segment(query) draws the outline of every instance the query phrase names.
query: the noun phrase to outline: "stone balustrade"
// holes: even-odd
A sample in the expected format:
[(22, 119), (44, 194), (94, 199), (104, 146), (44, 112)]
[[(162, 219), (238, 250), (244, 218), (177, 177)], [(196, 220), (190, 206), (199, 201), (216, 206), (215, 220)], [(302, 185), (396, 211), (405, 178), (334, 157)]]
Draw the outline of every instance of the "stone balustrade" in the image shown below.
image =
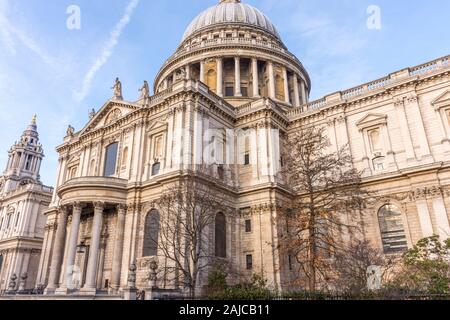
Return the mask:
[(304, 104), (299, 108), (290, 111), (287, 115), (291, 118), (300, 115), (304, 115), (319, 110), (337, 102), (347, 102), (345, 101), (356, 99), (364, 95), (369, 94), (378, 90), (382, 90), (398, 82), (404, 81), (408, 78), (414, 79), (412, 78), (423, 76), (427, 76), (428, 74), (450, 68), (450, 56), (445, 56), (445, 57), (431, 61), (421, 65), (401, 70), (390, 74), (390, 75), (353, 88), (338, 92), (320, 99), (312, 101), (306, 104)]

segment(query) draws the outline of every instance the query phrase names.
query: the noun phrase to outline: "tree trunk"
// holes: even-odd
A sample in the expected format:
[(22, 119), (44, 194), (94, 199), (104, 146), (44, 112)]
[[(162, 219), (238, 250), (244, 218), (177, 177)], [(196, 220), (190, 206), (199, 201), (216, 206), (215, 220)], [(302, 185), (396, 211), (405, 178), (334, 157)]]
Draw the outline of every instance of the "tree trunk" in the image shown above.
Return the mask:
[(310, 257), (309, 262), (309, 291), (315, 293), (316, 289), (316, 264), (315, 266), (316, 258), (316, 233), (315, 226), (316, 222), (315, 220), (314, 197), (314, 193), (310, 190), (310, 213), (308, 230), (309, 232), (309, 253)]

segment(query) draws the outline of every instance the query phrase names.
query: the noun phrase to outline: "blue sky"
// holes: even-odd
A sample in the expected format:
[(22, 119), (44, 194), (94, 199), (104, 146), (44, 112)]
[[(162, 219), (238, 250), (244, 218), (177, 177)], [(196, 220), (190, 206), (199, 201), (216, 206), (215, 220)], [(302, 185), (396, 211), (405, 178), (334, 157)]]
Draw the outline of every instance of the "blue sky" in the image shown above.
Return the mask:
[[(134, 100), (144, 79), (151, 82), (162, 64), (175, 50), (189, 22), (201, 11), (219, 1), (215, 0), (0, 0), (0, 173), (6, 164), (8, 149), (19, 137), (34, 113), (38, 113), (38, 128), (46, 154), (41, 173), (43, 182), (53, 186), (56, 174), (57, 156), (54, 148), (61, 143), (69, 123), (78, 130), (85, 126), (90, 108), (99, 109), (112, 94), (110, 89), (117, 75), (122, 80), (125, 100)], [(448, 33), (450, 29), (450, 2), (446, 0), (313, 0), (243, 0), (267, 14), (278, 29), (286, 45), (303, 63), (312, 77), (312, 99), (375, 79), (397, 70), (450, 54), (450, 43)], [(70, 5), (77, 5), (81, 10), (81, 30), (70, 30), (65, 26), (69, 15), (65, 12)], [(371, 4), (381, 8), (381, 30), (367, 29), (367, 9)]]

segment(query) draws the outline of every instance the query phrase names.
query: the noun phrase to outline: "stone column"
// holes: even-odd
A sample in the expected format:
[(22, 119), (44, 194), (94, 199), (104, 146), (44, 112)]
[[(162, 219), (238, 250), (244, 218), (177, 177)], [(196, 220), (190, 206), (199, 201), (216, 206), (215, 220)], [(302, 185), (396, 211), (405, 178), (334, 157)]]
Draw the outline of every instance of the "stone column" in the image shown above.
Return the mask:
[(285, 102), (289, 104), (290, 104), (289, 87), (288, 79), (288, 75), (286, 67), (283, 67), (283, 74), (284, 82), (284, 86)]
[(216, 84), (217, 91), (217, 95), (221, 97), (223, 96), (223, 62), (222, 58), (218, 58), (217, 61), (217, 86)]
[(240, 63), (240, 59), (239, 57), (235, 57), (235, 95), (236, 97), (240, 97), (242, 96), (241, 89), (241, 82)]
[(252, 75), (253, 81), (252, 79), (253, 85), (253, 96), (254, 98), (258, 98), (260, 97), (259, 90), (259, 81), (258, 66), (258, 62), (257, 58), (252, 58)]
[(387, 125), (388, 124), (386, 124), (381, 127), (381, 132), (383, 137), (385, 148), (387, 148), (387, 152), (386, 152), (389, 169), (396, 170), (398, 170), (398, 166), (396, 161), (394, 152), (392, 146), (391, 140), (389, 134), (389, 129)]
[(450, 234), (450, 227), (449, 220), (446, 207), (445, 208), (445, 203), (440, 190), (439, 191), (439, 197), (436, 198), (432, 200), (432, 204), (437, 228), (437, 233), (440, 237), (440, 240), (444, 241), (449, 238)]
[(101, 290), (103, 286), (103, 272), (105, 259), (106, 243), (106, 239), (102, 239), (99, 251), (99, 258), (97, 274), (96, 279), (96, 285), (98, 290)]
[(308, 98), (306, 90), (305, 84), (303, 80), (301, 80), (300, 83), (301, 87), (302, 103), (303, 104), (307, 104), (308, 102)]
[(98, 265), (100, 244), (103, 220), (104, 202), (94, 202), (94, 216), (92, 228), (92, 232), (91, 239), (88, 262), (86, 278), (86, 282), (82, 290), (83, 293), (90, 295), (95, 295), (96, 291), (96, 282)]
[(19, 167), (18, 169), (20, 170), (24, 169), (24, 166), (26, 155), (25, 153), (22, 153), (20, 158)]
[(418, 196), (420, 197), (416, 197), (416, 205), (419, 218), (419, 221), (422, 232), (422, 236), (423, 238), (430, 237), (434, 234), (432, 222), (431, 217), (429, 210), (427, 200), (422, 196)]
[(188, 64), (185, 66), (186, 78), (188, 80), (192, 79), (191, 78), (191, 68), (190, 64)]
[(81, 219), (82, 207), (81, 203), (75, 203), (73, 206), (73, 211), (71, 227), (70, 233), (67, 246), (68, 246), (66, 261), (64, 261), (65, 267), (65, 274), (63, 278), (63, 282), (61, 287), (57, 291), (58, 294), (67, 294), (72, 285), (72, 276), (73, 274), (76, 255), (77, 245), (80, 223)]
[(275, 86), (274, 67), (273, 63), (274, 62), (270, 61), (268, 63), (269, 82), (269, 96), (271, 99), (275, 99), (276, 97)]
[(11, 165), (11, 155), (9, 155), (7, 164), (6, 168), (8, 168), (5, 170), (9, 170)]
[(404, 100), (403, 98), (398, 98), (394, 103), (396, 109), (399, 122), (404, 145), (405, 148), (407, 161), (412, 161), (416, 160), (414, 149), (411, 138), (410, 131), (405, 111)]
[(126, 209), (126, 205), (118, 205), (117, 208), (118, 214), (117, 219), (115, 241), (113, 262), (112, 265), (112, 272), (111, 287), (116, 291), (119, 289), (120, 285), (121, 272), (122, 260), (124, 241), (125, 219)]
[(205, 81), (205, 62), (206, 61), (202, 60), (200, 62), (200, 80), (203, 84)]
[(294, 99), (293, 104), (294, 102), (294, 107), (300, 107), (301, 104), (300, 99), (299, 86), (298, 82), (298, 78), (297, 74), (294, 74), (293, 82), (294, 84)]
[(424, 125), (424, 123), (419, 103), (419, 99), (417, 95), (413, 94), (407, 98), (407, 103), (409, 104), (408, 109), (412, 113), (414, 114), (414, 118), (418, 120), (415, 121), (416, 125), (417, 134), (420, 145), (421, 155), (422, 159), (428, 157), (432, 159), (431, 151)]
[(53, 254), (50, 271), (49, 280), (47, 287), (45, 290), (45, 294), (54, 294), (57, 287), (58, 287), (60, 275), (63, 256), (65, 247), (66, 229), (67, 224), (68, 212), (67, 207), (62, 206), (59, 210), (59, 216), (58, 223), (53, 251)]

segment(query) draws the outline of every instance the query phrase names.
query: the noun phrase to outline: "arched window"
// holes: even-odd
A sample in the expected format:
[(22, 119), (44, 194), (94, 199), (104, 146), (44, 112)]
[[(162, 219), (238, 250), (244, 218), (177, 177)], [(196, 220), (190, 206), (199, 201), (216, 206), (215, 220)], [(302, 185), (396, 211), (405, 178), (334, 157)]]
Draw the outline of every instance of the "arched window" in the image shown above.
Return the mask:
[(226, 258), (226, 219), (224, 214), (219, 212), (216, 216), (215, 221), (215, 256), (218, 257), (222, 258)]
[(104, 176), (106, 177), (110, 177), (115, 175), (116, 173), (117, 157), (118, 147), (118, 143), (114, 143), (109, 145), (106, 149), (105, 161), (104, 172)]
[(160, 222), (160, 213), (156, 210), (152, 210), (147, 216), (145, 222), (144, 237), (143, 256), (146, 257), (152, 256), (156, 256), (158, 251), (158, 247)]
[(393, 253), (402, 252), (408, 249), (406, 234), (403, 223), (402, 219), (402, 215), (400, 209), (396, 206), (391, 204), (387, 204), (380, 208), (378, 212), (378, 217), (382, 240), (383, 245), (383, 249), (385, 253)]

